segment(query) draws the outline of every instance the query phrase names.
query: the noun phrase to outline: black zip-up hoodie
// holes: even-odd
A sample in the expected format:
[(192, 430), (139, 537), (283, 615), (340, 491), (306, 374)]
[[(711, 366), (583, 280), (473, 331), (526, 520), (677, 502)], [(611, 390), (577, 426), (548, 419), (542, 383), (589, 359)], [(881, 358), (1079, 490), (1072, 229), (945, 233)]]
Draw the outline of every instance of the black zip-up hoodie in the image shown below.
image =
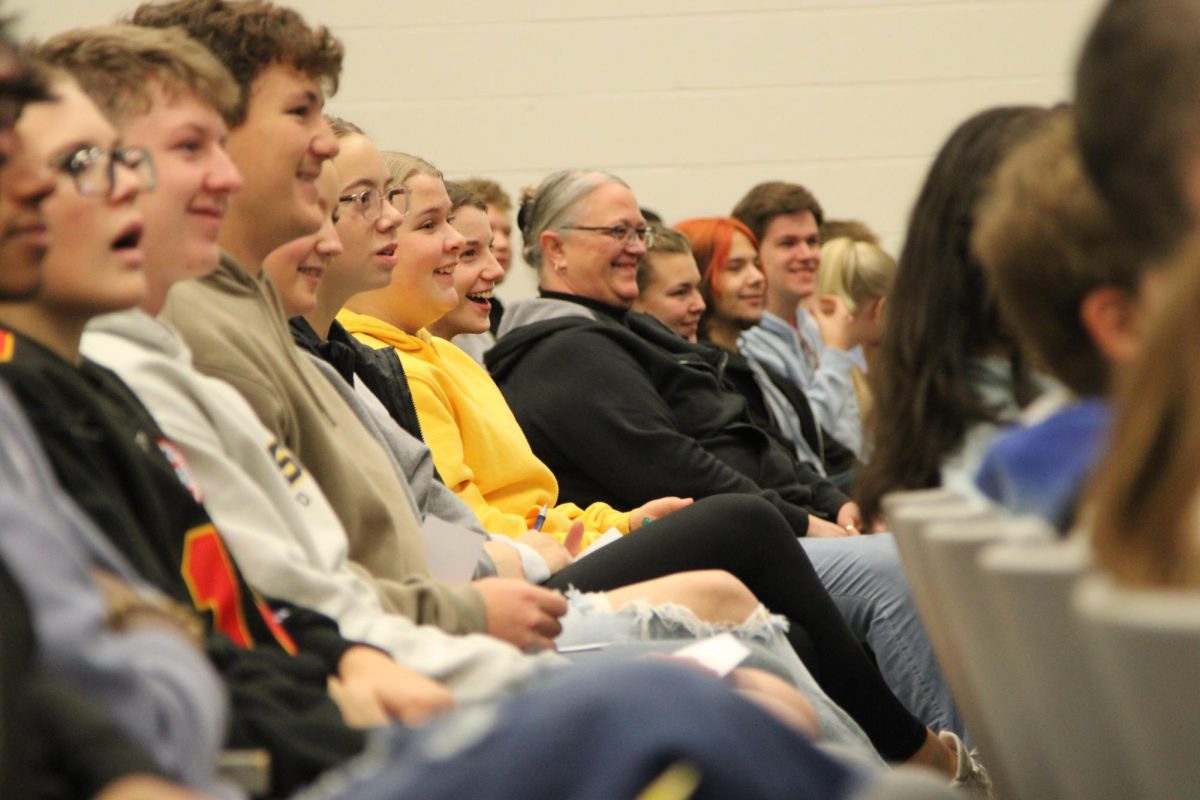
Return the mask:
[(831, 520), (848, 498), (797, 460), (781, 444), (751, 422), (744, 398), (724, 383), (727, 355), (718, 348), (688, 343), (651, 317), (573, 296), (544, 292), (540, 299), (511, 304), (506, 311), (499, 340), (484, 358), (535, 451), (559, 479), (560, 498), (583, 505), (602, 500), (616, 507), (633, 508), (657, 497), (673, 495), (699, 498), (732, 491), (762, 495), (782, 512), (798, 536), (807, 533), (809, 512)]
[(333, 321), (326, 339), (322, 339), (303, 316), (289, 318), (289, 329), (296, 344), (304, 350), (320, 358), (333, 366), (347, 383), (354, 385), (356, 377), (366, 386), (384, 406), (393, 420), (416, 439), (424, 441), (418, 416), (403, 367), (393, 347), (375, 349), (355, 340), (337, 320)]

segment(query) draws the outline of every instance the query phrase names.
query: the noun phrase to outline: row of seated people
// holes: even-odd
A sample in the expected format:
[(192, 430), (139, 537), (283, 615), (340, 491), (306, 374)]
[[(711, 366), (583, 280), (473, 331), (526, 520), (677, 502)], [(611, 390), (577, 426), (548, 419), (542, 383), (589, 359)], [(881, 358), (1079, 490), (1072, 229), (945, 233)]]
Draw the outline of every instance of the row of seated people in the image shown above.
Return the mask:
[[(362, 749), (360, 726), (420, 721), (457, 703), (505, 702), (497, 712), (451, 714), (425, 738), (393, 728), (389, 752), (329, 784), (340, 796), (375, 763), (388, 797), (460, 795), (508, 762), (540, 764), (493, 781), (496, 794), (631, 796), (677, 762), (692, 762), (696, 796), (843, 795), (877, 781), (883, 761), (923, 763), (965, 783), (983, 779), (953, 731), (937, 736), (901, 702), (829, 595), (794, 536), (840, 515), (855, 527), (853, 503), (794, 467), (796, 498), (829, 497), (822, 509), (793, 504), (790, 520), (756, 497), (652, 498), (630, 512), (544, 500), (548, 531), (513, 544), (434, 475), (431, 456), (403, 424), (423, 430), (392, 349), (380, 356), (331, 337), (333, 314), (291, 338), (287, 273), (310, 291), (335, 260), (380, 290), (391, 286), (401, 256), (436, 254), (414, 281), (442, 312), (458, 302), (452, 285), (463, 239), (449, 224), (450, 202), (439, 176), (395, 185), (377, 148), (362, 133), (326, 122), (320, 107), (340, 68), (340, 42), (265, 2), (188, 1), (139, 7), (130, 26), (66, 33), (41, 46), (25, 83), (43, 82), (48, 97), (29, 94), (13, 129), (15, 143), (0, 180), (18, 240), (5, 251), (2, 355), (6, 511), (12, 513), (0, 549), (28, 603), (41, 661), (99, 704), (131, 746), (101, 779), (64, 789), (66, 797), (93, 793), (119, 775), (155, 774), (216, 794), (237, 793), (212, 775), (217, 747), (263, 747), (271, 756), (272, 796), (286, 795)], [(549, 642), (566, 627), (581, 639), (636, 644), (731, 629), (792, 686), (758, 670), (735, 670), (727, 682), (776, 715), (774, 720), (716, 683), (661, 665), (566, 667)], [(430, 578), (421, 548), (420, 521), (437, 515), (485, 542), (479, 566), (499, 576), (451, 586)], [(579, 737), (605, 735), (600, 708), (613, 712), (612, 742), (643, 731), (606, 759), (613, 770), (569, 764), (531, 736), (536, 729), (573, 751)], [(574, 542), (602, 523), (628, 535), (595, 556), (570, 564)], [(461, 736), (488, 744), (460, 754), (464, 769), (449, 769), (426, 752)], [(893, 668), (899, 685), (936, 681), (936, 666), (920, 654)], [(526, 579), (552, 576), (598, 591), (565, 598)], [(556, 495), (553, 475), (535, 464), (526, 493)], [(812, 749), (813, 735), (852, 752), (853, 768)], [(926, 691), (930, 706), (953, 721), (952, 702)], [(219, 60), (181, 32), (161, 30), (179, 24), (222, 54)], [(262, 273), (267, 263), (283, 263), (282, 291)], [(773, 597), (783, 614), (770, 615), (748, 587)], [(652, 642), (604, 654), (676, 648)], [(413, 305), (415, 335), (431, 312)], [(375, 396), (360, 371), (388, 384)], [(903, 585), (884, 599), (904, 609)], [(731, 759), (730, 737), (747, 751)]]
[[(327, 33), (302, 27), (316, 51), (261, 59), (222, 49), (222, 25), (282, 11), (258, 3), (209, 3), (201, 20), (187, 2), (140, 8), (133, 21), (155, 27), (180, 23), (219, 52), (241, 87), (202, 49), (181, 36), (127, 27), (62, 35), (39, 49), (41, 58), (75, 75), (46, 78), (58, 102), (28, 104), (15, 126), (19, 143), (1, 187), (28, 216), (44, 216), (50, 240), (8, 252), (3, 374), (23, 410), (6, 409), (10, 481), (42, 515), (13, 525), (1, 548), (30, 602), (47, 661), (90, 689), (113, 670), (138, 685), (130, 667), (85, 654), (50, 611), (72, 586), (108, 612), (97, 635), (127, 637), (149, 618), (160, 637), (199, 644), (224, 680), (199, 679), (173, 720), (143, 695), (97, 698), (164, 775), (214, 792), (211, 752), (220, 743), (269, 749), (276, 795), (290, 792), (363, 747), (352, 726), (421, 719), (459, 702), (512, 697), (493, 718), (491, 743), (586, 723), (586, 712), (547, 699), (549, 722), (514, 710), (543, 691), (617, 705), (639, 726), (639, 679), (651, 696), (676, 679), (639, 666), (625, 691), (606, 693), (599, 673), (519, 652), (578, 642), (687, 638), (730, 627), (803, 695), (759, 672), (735, 671), (732, 681), (795, 727), (853, 752), (859, 767), (823, 759), (784, 726), (761, 724), (742, 770), (680, 739), (697, 724), (689, 711), (655, 712), (664, 746), (699, 762), (698, 796), (765, 793), (824, 779), (823, 796), (838, 796), (881, 761), (926, 763), (977, 789), (985, 779), (952, 731), (964, 733), (908, 601), (888, 535), (843, 536), (879, 526), (879, 498), (890, 489), (971, 481), (993, 436), (1040, 387), (1008, 327), (1040, 347), (1021, 322), (1028, 282), (1015, 282), (1002, 316), (992, 298), (1015, 227), (1001, 189), (964, 225), (1006, 153), (1027, 138), (1030, 150), (1073, 126), (1064, 112), (1001, 108), (964, 122), (939, 154), (920, 197), (892, 288), (829, 302), (814, 290), (821, 210), (788, 184), (759, 187), (729, 217), (681, 224), (684, 239), (647, 228), (631, 189), (615, 177), (585, 170), (553, 174), (527, 200), (520, 219), (526, 259), (540, 270), (541, 297), (507, 308), (486, 371), (426, 327), (450, 334), (487, 330), (496, 265), (486, 204), (417, 157), (383, 154), (358, 127), (321, 117), (322, 81), (336, 82), (341, 47)], [(862, 323), (880, 343), (870, 370), (873, 441), (849, 437), (865, 516), (834, 483), (815, 383), (788, 382), (786, 373), (836, 362), (842, 397), (856, 397), (839, 333)], [(479, 567), (499, 576), (453, 586), (429, 578), (416, 527), (438, 517), (487, 540)], [(817, 293), (816, 304), (787, 326), (790, 360), (772, 367), (773, 347), (754, 352), (754, 323), (772, 310), (770, 262), (792, 272), (790, 308)], [(654, 322), (627, 309), (655, 310), (650, 288), (673, 283), (705, 296), (709, 316)], [(394, 729), (387, 769), (402, 766), (413, 790), (432, 793), (419, 739)], [(532, 753), (534, 745), (463, 759), (442, 792)], [(527, 770), (500, 791), (538, 793), (536, 779), (596, 789), (599, 773)], [(633, 794), (671, 764), (647, 759), (604, 794)], [(148, 53), (187, 53), (200, 67), (145, 73)], [(576, 549), (612, 526), (622, 538), (577, 562)], [(52, 545), (71, 550), (65, 575), (38, 570)], [(232, 737), (221, 737), (219, 691), (232, 692)], [(86, 519), (52, 488), (39, 447)], [(721, 687), (679, 678), (677, 691), (709, 696)], [(811, 224), (812, 233), (772, 237), (773, 223)], [(761, 712), (720, 696), (749, 727)], [(581, 589), (567, 600), (532, 584)], [(985, 275), (972, 251), (972, 235), (994, 274)], [(1053, 370), (1061, 340), (1040, 358)], [(69, 536), (35, 535), (50, 522)], [(773, 263), (773, 245), (797, 251)], [(764, 766), (781, 746), (794, 755)]]

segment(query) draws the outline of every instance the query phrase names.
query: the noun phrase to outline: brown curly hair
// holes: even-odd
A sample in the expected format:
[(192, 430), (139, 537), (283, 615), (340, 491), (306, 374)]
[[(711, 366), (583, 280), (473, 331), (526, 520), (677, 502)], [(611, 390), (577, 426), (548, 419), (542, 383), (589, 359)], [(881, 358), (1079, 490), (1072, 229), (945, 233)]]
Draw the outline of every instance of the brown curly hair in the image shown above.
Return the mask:
[(210, 49), (230, 72), (240, 88), (240, 104), (232, 125), (244, 121), (251, 86), (260, 73), (273, 64), (287, 65), (319, 82), (328, 96), (337, 91), (344, 53), (343, 44), (324, 26), (310, 27), (294, 9), (274, 5), (267, 0), (172, 0), (164, 3), (144, 3), (135, 10), (128, 21), (136, 25), (159, 28), (181, 27), (192, 37)]

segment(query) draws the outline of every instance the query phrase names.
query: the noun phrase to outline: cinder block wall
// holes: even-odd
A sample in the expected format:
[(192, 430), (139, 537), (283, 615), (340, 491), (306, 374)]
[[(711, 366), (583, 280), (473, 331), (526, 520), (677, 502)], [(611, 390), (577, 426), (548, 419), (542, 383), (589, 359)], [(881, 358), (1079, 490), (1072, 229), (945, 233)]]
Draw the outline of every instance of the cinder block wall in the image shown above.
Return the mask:
[[(423, 154), (452, 177), (491, 175), (514, 194), (556, 168), (594, 165), (625, 177), (642, 202), (672, 222), (690, 216), (726, 213), (755, 181), (777, 178), (799, 181), (814, 191), (830, 216), (861, 218), (881, 233), (888, 247), (898, 253), (912, 202), (931, 158), (952, 128), (972, 112), (997, 103), (1054, 103), (1068, 97), (1074, 58), (1101, 0), (562, 0), (449, 0), (439, 3), (404, 0), (293, 0), (308, 19), (332, 26), (347, 43), (348, 57), (341, 90), (330, 104), (331, 110), (362, 125), (383, 147)], [(70, 26), (108, 22), (135, 5), (128, 0), (7, 0), (5, 11), (22, 14), (21, 32), (42, 38)], [(509, 298), (533, 292), (534, 276), (519, 263), (501, 293)]]

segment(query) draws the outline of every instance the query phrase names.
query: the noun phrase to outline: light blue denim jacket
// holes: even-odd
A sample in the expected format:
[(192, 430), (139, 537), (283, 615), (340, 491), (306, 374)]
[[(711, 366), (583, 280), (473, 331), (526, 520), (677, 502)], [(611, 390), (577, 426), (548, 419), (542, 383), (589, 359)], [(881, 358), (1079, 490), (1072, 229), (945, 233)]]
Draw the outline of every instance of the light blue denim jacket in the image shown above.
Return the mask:
[[(785, 376), (804, 391), (819, 425), (861, 459), (863, 455), (863, 435), (861, 415), (852, 377), (855, 361), (851, 353), (824, 346), (816, 321), (804, 309), (798, 309), (796, 314), (797, 328), (793, 329), (786, 320), (766, 311), (759, 324), (743, 333), (739, 341), (739, 348), (745, 356), (766, 366)], [(815, 362), (806, 354), (802, 339), (815, 357)]]

